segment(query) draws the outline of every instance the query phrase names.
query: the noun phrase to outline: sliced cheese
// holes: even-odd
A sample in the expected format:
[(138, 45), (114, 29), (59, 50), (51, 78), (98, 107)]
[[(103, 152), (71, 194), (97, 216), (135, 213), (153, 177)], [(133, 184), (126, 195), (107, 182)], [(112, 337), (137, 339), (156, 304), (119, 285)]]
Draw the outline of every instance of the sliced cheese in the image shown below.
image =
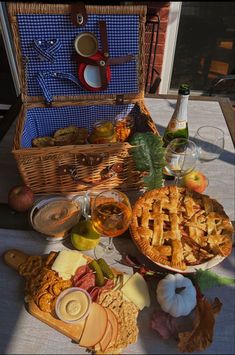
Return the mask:
[(124, 272), (123, 277), (123, 287), (125, 285), (127, 281), (131, 278), (132, 275), (126, 274)]
[(141, 310), (145, 307), (149, 307), (150, 305), (150, 297), (148, 288), (146, 283), (144, 279), (139, 273), (134, 273), (136, 274), (132, 275), (121, 289), (121, 292), (122, 290), (124, 296), (126, 297), (131, 301)]
[(63, 250), (61, 251), (60, 251), (52, 266), (52, 270), (58, 272), (59, 276), (63, 278), (65, 280), (70, 279), (75, 273), (78, 267), (79, 267), (86, 264), (88, 259), (84, 258), (84, 257), (82, 253), (77, 250)]
[(117, 339), (118, 331), (118, 322), (116, 317), (112, 310), (108, 308), (106, 308), (106, 310), (108, 314), (108, 321), (111, 323), (112, 327), (112, 336), (109, 344), (108, 347), (111, 347), (115, 345)]
[(71, 274), (69, 274), (65, 272), (59, 272), (59, 276), (64, 280), (69, 280), (71, 278)]
[[(106, 311), (108, 315), (108, 323), (105, 334), (104, 335), (100, 342), (95, 345), (94, 348), (94, 349), (96, 353), (100, 352), (104, 352), (110, 348), (111, 348), (114, 346), (115, 346), (118, 334), (118, 322), (116, 317), (112, 310), (108, 308), (105, 308)], [(110, 328), (111, 326), (111, 330)]]
[(100, 343), (101, 351), (103, 352), (107, 349), (111, 341), (112, 337), (113, 330), (112, 329), (112, 325), (110, 321), (109, 320), (107, 326), (106, 331), (102, 339), (101, 338), (99, 345)]
[(100, 305), (96, 303), (92, 303), (90, 311), (85, 324), (82, 336), (80, 340), (79, 345), (82, 347), (92, 347), (94, 346), (101, 341), (106, 331), (108, 323), (108, 316), (106, 311), (105, 308)]

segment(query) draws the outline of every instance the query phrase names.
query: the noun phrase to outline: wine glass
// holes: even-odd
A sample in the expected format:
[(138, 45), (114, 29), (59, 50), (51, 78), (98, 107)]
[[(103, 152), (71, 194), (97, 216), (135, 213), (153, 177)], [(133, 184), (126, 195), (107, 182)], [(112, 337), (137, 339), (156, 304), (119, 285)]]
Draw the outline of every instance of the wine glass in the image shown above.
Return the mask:
[(95, 254), (96, 258), (102, 257), (103, 254), (110, 255), (113, 253), (115, 249), (113, 243), (113, 238), (118, 236), (124, 233), (128, 228), (131, 221), (132, 215), (132, 210), (130, 202), (127, 196), (123, 193), (117, 190), (113, 189), (109, 189), (102, 192), (97, 195), (93, 203), (92, 210), (92, 222), (95, 229), (104, 236), (109, 238), (108, 244), (99, 243), (95, 249)]
[(224, 133), (222, 129), (212, 126), (201, 126), (197, 131), (194, 137), (194, 140), (198, 147), (199, 152), (199, 156), (198, 158), (200, 162), (205, 163), (203, 162), (208, 162), (213, 160), (218, 159), (224, 148)]
[(198, 157), (198, 149), (196, 145), (193, 141), (183, 138), (176, 138), (167, 145), (165, 153), (165, 158), (166, 162), (165, 171), (177, 177), (175, 182), (178, 187), (179, 179), (193, 170), (196, 164)]

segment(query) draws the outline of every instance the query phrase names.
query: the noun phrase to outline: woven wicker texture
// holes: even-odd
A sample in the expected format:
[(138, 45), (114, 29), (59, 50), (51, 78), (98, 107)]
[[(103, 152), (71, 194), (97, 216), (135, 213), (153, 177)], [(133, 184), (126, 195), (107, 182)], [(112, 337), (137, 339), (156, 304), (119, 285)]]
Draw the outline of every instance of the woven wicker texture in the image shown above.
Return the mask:
[[(71, 5), (10, 3), (8, 7), (10, 20), (12, 28), (24, 104), (19, 115), (14, 140), (13, 153), (23, 180), (36, 193), (54, 193), (73, 192), (89, 189), (119, 188), (124, 190), (138, 188), (142, 186), (140, 173), (135, 170), (135, 165), (129, 151), (131, 147), (128, 143), (70, 145), (40, 148), (32, 148), (32, 139), (40, 136), (51, 135), (58, 129), (73, 125), (80, 127), (86, 127), (90, 132), (96, 120), (105, 120), (114, 121), (117, 114), (125, 116), (130, 113), (135, 118), (134, 132), (151, 131), (158, 134), (156, 127), (143, 101), (144, 93), (144, 27), (146, 11), (146, 6), (86, 6), (88, 21), (85, 27), (81, 28), (73, 26), (70, 17)], [(76, 80), (71, 81), (53, 76), (53, 72), (76, 78), (77, 64), (71, 60), (74, 40), (79, 33), (89, 31), (95, 34), (100, 45), (100, 37), (98, 29), (99, 19), (106, 20), (109, 43), (110, 57), (131, 54), (135, 56), (131, 62), (111, 66), (111, 79), (108, 88), (105, 92), (91, 93), (76, 85)], [(52, 107), (45, 107), (44, 100), (35, 77), (40, 73), (46, 73), (44, 78), (46, 86), (53, 96)], [(123, 104), (116, 104), (117, 94), (123, 95)], [(42, 53), (43, 60), (39, 59)]]

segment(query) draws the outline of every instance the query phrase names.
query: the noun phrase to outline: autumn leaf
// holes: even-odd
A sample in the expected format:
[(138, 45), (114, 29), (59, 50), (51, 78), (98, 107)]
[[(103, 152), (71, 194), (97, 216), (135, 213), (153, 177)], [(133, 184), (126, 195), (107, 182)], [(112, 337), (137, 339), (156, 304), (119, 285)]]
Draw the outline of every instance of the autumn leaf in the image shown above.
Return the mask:
[(214, 329), (215, 321), (215, 317), (220, 311), (222, 307), (222, 304), (218, 298), (215, 298), (213, 302), (211, 303), (204, 297), (200, 299), (199, 298), (197, 304), (193, 330), (189, 332), (183, 332), (178, 334), (179, 340), (178, 347), (180, 351), (185, 352), (203, 351), (209, 346), (211, 345), (213, 338)]
[(163, 339), (168, 339), (172, 337), (175, 339), (178, 339), (178, 334), (181, 332), (185, 332), (191, 330), (193, 326), (193, 321), (195, 317), (195, 311), (193, 310), (189, 315), (185, 316), (174, 317), (170, 315), (171, 314), (165, 312), (160, 308), (159, 308), (152, 314), (151, 323), (151, 328), (157, 332)]

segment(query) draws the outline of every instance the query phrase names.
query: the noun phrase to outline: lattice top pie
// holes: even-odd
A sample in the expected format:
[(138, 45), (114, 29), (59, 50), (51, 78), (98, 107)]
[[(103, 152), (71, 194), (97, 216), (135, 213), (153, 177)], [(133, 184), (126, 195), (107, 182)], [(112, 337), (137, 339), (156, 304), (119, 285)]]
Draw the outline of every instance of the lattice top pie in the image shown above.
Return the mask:
[(137, 245), (144, 255), (148, 256), (153, 261), (180, 270), (184, 270), (189, 266), (197, 265), (212, 259), (215, 255), (227, 256), (231, 253), (233, 228), (231, 223), (222, 206), (215, 200), (206, 195), (193, 192), (185, 188), (181, 188), (174, 186), (169, 186), (147, 192), (140, 197), (135, 204), (133, 210), (133, 219), (130, 227), (132, 236)]

